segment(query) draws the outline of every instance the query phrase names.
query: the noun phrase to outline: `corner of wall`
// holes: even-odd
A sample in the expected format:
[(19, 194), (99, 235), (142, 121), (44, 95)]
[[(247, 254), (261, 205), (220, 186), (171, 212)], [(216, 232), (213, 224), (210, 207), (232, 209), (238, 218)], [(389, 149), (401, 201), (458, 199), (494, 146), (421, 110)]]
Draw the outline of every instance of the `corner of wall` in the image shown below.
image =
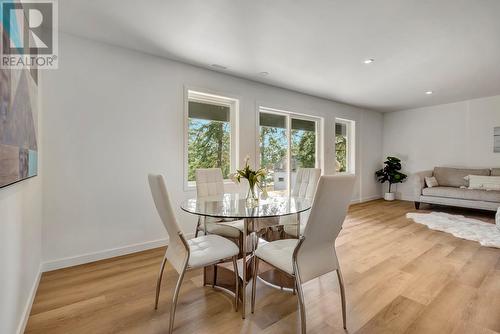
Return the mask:
[(30, 290), (29, 295), (24, 307), (16, 333), (19, 334), (23, 334), (27, 325), (30, 314), (32, 307), (36, 294), (41, 278), (43, 270), (42, 269), (42, 263), (40, 263), (36, 277)]

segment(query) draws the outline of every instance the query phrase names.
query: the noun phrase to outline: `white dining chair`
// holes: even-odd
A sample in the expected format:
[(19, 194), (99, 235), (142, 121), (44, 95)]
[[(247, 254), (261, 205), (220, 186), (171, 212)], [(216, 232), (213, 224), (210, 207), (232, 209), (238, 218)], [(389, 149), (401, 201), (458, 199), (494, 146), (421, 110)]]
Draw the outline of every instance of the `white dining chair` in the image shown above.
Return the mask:
[(164, 176), (149, 174), (148, 179), (153, 199), (159, 215), (167, 231), (169, 238), (169, 243), (162, 262), (157, 282), (155, 304), (157, 310), (163, 272), (167, 261), (172, 265), (179, 275), (173, 296), (170, 311), (170, 315), (169, 334), (173, 331), (176, 307), (180, 288), (186, 271), (207, 266), (216, 264), (232, 258), (235, 275), (235, 283), (236, 287), (235, 291), (234, 308), (238, 310), (238, 299), (239, 283), (237, 263), (237, 258), (239, 250), (235, 243), (220, 236), (214, 235), (209, 235), (197, 237), (193, 239), (186, 240), (178, 224), (174, 214), (167, 190)]
[[(299, 168), (296, 175), (295, 183), (292, 189), (291, 195), (295, 197), (313, 199), (316, 192), (318, 181), (321, 175), (321, 168)], [(282, 225), (282, 231), (289, 235), (297, 235), (297, 229), (298, 227), (301, 235), (303, 234), (308, 213), (303, 213), (301, 218), (306, 218), (301, 222), (297, 221), (297, 216), (286, 216), (280, 218), (280, 225)]]
[[(221, 222), (216, 219), (208, 217), (204, 218), (199, 217), (195, 233), (195, 236), (198, 236), (199, 232), (204, 232), (207, 234), (214, 234), (237, 240), (239, 245), (242, 237), (242, 230), (244, 227), (244, 222), (241, 220), (233, 220)], [(201, 168), (195, 170), (195, 175), (197, 195), (198, 198), (203, 197), (216, 196), (224, 194), (224, 183), (221, 168)]]
[(253, 275), (251, 309), (253, 314), (255, 307), (256, 282), (259, 265), (259, 261), (261, 260), (293, 277), (295, 281), (299, 305), (299, 310), (301, 322), (301, 333), (306, 334), (306, 316), (302, 284), (332, 271), (336, 270), (340, 287), (342, 309), (343, 327), (346, 328), (346, 307), (344, 285), (335, 249), (335, 241), (343, 225), (351, 199), (355, 180), (354, 176), (322, 176), (319, 181), (308, 221), (303, 235), (298, 239), (284, 239), (270, 242), (258, 247), (255, 253), (254, 267)]

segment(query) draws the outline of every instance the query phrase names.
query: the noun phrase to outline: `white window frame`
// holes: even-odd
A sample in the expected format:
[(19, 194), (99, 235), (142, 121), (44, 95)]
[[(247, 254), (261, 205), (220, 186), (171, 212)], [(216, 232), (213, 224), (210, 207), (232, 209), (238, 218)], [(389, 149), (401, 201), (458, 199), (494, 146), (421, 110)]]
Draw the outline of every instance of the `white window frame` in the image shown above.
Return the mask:
[(322, 135), (321, 131), (324, 118), (295, 112), (268, 107), (261, 105), (257, 105), (256, 128), (256, 164), (260, 165), (260, 112), (285, 116), (286, 120), (288, 144), (287, 151), (287, 165), (289, 169), (287, 176), (287, 192), (290, 197), (292, 188), (291, 181), (291, 119), (298, 119), (310, 121), (314, 121), (316, 128), (315, 127), (316, 134), (315, 143), (316, 147), (315, 164), (315, 168), (321, 168), (323, 171), (322, 164), (323, 160)]
[(336, 162), (336, 149), (335, 144), (336, 130), (335, 128), (337, 123), (346, 125), (347, 135), (347, 169), (345, 172), (336, 172), (336, 174), (345, 174), (354, 175), (356, 171), (356, 158), (355, 160), (356, 154), (355, 150), (356, 146), (355, 143), (356, 121), (352, 120), (340, 118), (335, 118), (334, 131), (334, 158)]
[[(239, 145), (238, 141), (239, 135), (238, 123), (239, 105), (239, 100), (235, 98), (212, 93), (204, 92), (200, 90), (188, 88), (186, 87), (184, 96), (184, 126), (183, 130), (184, 134), (184, 177), (184, 190), (188, 191), (196, 189), (196, 181), (188, 181), (188, 159), (189, 129), (189, 101), (193, 101), (207, 103), (222, 106), (230, 107), (230, 159), (230, 170), (232, 171), (236, 170), (238, 158), (238, 149)], [(232, 183), (230, 179), (225, 179), (223, 183)]]

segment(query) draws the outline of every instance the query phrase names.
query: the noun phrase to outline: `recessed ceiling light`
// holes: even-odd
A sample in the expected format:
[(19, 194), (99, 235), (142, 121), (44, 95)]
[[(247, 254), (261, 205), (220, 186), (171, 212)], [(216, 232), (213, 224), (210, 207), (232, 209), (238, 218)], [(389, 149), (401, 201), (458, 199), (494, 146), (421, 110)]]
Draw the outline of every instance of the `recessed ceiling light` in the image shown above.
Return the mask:
[(210, 65), (214, 68), (221, 70), (223, 70), (227, 69), (227, 67), (222, 65), (216, 64), (214, 64)]
[(432, 95), (433, 93), (433, 91), (429, 90), (430, 91), (426, 91), (425, 94), (428, 95)]
[(260, 74), (258, 75), (265, 76), (269, 75), (269, 72), (263, 71), (258, 73)]
[(366, 59), (362, 62), (365, 64), (370, 64), (374, 62), (375, 60), (372, 58), (368, 58), (370, 59)]

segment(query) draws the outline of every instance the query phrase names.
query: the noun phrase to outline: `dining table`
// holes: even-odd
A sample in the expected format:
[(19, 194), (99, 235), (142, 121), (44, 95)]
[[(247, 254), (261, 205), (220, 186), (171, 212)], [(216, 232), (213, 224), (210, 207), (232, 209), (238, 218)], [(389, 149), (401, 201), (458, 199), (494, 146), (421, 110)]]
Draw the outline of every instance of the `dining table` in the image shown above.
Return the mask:
[[(186, 212), (200, 217), (205, 224), (207, 220), (218, 223), (226, 223), (230, 221), (243, 220), (241, 251), (238, 267), (242, 268), (239, 272), (241, 294), (240, 292), (242, 317), (244, 320), (246, 313), (246, 288), (252, 277), (252, 269), (253, 253), (260, 242), (273, 241), (265, 239), (278, 238), (278, 236), (262, 232), (282, 224), (288, 219), (282, 217), (292, 216), (296, 217), (297, 226), (295, 235), (284, 236), (298, 238), (300, 233), (300, 227), (301, 214), (311, 209), (311, 200), (303, 197), (289, 196), (280, 192), (269, 192), (268, 196), (261, 198), (256, 202), (250, 203), (246, 199), (246, 195), (238, 193), (229, 193), (213, 196), (190, 198), (181, 203), (181, 209)], [(230, 266), (219, 265), (219, 267), (204, 267), (204, 285), (211, 285), (235, 293), (234, 274)], [(272, 286), (289, 289), (293, 288), (293, 280), (287, 279), (287, 275), (270, 268), (266, 272), (259, 272), (259, 278)], [(284, 237), (282, 233), (279, 237)], [(214, 275), (216, 270), (218, 274)]]

